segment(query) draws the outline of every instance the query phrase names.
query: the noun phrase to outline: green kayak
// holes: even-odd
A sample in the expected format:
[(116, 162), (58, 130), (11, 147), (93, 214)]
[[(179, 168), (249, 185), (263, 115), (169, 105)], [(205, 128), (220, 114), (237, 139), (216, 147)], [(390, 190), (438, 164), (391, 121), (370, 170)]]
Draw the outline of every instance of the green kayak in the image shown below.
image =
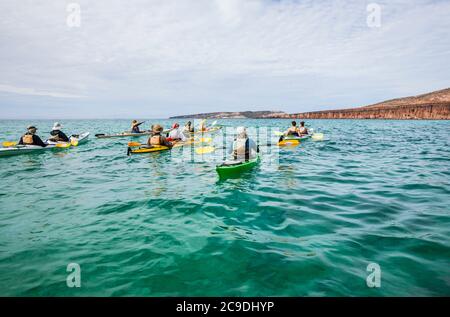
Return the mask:
[(259, 154), (256, 158), (248, 160), (249, 161), (237, 161), (239, 160), (233, 161), (234, 160), (227, 161), (216, 167), (216, 170), (219, 175), (220, 178), (227, 178), (239, 176), (241, 173), (249, 170), (258, 165), (260, 161), (260, 156)]

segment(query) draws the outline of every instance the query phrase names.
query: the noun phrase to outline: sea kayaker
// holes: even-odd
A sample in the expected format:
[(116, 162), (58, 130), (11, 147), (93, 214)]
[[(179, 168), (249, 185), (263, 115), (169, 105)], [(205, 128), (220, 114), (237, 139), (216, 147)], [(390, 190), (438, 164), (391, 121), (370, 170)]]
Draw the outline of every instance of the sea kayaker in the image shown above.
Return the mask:
[(308, 133), (308, 131), (306, 127), (305, 126), (305, 122), (301, 121), (303, 122), (300, 122), (300, 127), (298, 129), (298, 133), (301, 135), (307, 135)]
[(141, 133), (139, 126), (145, 122), (138, 122), (137, 120), (133, 120), (131, 126), (131, 132), (134, 133)]
[(147, 145), (152, 146), (163, 146), (172, 147), (173, 145), (171, 142), (166, 139), (166, 137), (161, 134), (163, 130), (162, 126), (158, 124), (152, 126), (152, 136), (148, 138)]
[(27, 129), (28, 130), (20, 139), (18, 143), (18, 144), (23, 145), (34, 145), (44, 147), (48, 146), (47, 145), (47, 144), (43, 142), (41, 138), (35, 134), (37, 129), (35, 126), (28, 126)]
[(53, 126), (51, 133), (50, 131), (51, 137), (47, 140), (51, 141), (56, 142), (69, 142), (70, 140), (65, 133), (64, 133), (60, 130), (64, 127), (58, 122), (55, 122)]
[(291, 127), (289, 127), (285, 133), (285, 135), (296, 136), (300, 136), (299, 133), (299, 129), (298, 129), (296, 121), (292, 121), (291, 123)]
[(253, 158), (257, 155), (258, 149), (257, 144), (250, 138), (249, 138), (247, 133), (246, 128), (241, 126), (236, 129), (236, 133), (237, 135), (229, 151), (229, 154), (232, 154), (235, 160), (248, 160)]
[(206, 126), (206, 119), (205, 119), (201, 120), (201, 121), (199, 125), (199, 130), (205, 132), (208, 130)]
[(174, 123), (171, 130), (168, 135), (168, 137), (170, 141), (183, 141), (183, 143), (186, 139), (186, 137), (180, 128), (178, 123)]
[(186, 125), (184, 127), (183, 132), (188, 133), (192, 133), (194, 132), (194, 128), (191, 121), (188, 121)]

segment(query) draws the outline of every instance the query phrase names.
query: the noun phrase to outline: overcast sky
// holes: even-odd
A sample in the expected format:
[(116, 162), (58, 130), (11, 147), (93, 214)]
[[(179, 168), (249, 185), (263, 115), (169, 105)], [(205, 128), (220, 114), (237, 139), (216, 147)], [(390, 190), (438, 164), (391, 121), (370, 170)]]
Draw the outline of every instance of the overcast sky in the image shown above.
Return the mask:
[[(159, 118), (197, 112), (254, 110), (280, 110), (288, 112), (298, 112), (359, 106), (398, 97), (413, 95), (450, 87), (450, 1), (400, 0), (380, 1), (338, 1), (188, 0), (113, 0), (77, 1), (47, 0), (37, 1), (0, 0), (0, 118)], [(381, 27), (373, 27), (378, 20), (368, 19), (367, 5), (374, 2), (381, 6)], [(79, 3), (81, 10), (79, 28), (67, 7), (72, 2)]]

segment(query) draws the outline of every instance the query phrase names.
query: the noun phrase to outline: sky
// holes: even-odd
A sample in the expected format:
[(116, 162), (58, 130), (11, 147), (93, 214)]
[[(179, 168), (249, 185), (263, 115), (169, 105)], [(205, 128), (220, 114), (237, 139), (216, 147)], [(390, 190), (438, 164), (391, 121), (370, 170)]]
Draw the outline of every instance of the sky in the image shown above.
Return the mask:
[(292, 113), (362, 106), (389, 99), (425, 93), (450, 87), (450, 1), (400, 0), (381, 1), (347, 0), (289, 0), (98, 0), (94, 1), (30, 0), (1, 0), (0, 5), (0, 119), (60, 118), (166, 118), (170, 116), (215, 111), (278, 110)]

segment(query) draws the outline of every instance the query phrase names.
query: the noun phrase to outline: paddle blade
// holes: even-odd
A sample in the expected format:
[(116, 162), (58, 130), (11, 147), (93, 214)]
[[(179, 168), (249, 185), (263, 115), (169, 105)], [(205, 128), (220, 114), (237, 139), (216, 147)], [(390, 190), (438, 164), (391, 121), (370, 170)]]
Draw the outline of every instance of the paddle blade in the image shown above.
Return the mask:
[(298, 140), (285, 140), (278, 142), (278, 145), (281, 146), (296, 146), (300, 144), (300, 141)]
[(206, 147), (196, 148), (196, 153), (199, 154), (207, 154), (215, 151), (215, 147), (211, 146)]
[(212, 138), (208, 137), (206, 138), (199, 138), (198, 141), (202, 143), (210, 143), (212, 140)]
[(128, 145), (130, 147), (137, 147), (143, 145), (141, 143), (137, 142), (129, 142)]
[(274, 134), (278, 136), (282, 136), (285, 134), (282, 132), (278, 131), (274, 131)]
[(322, 141), (324, 138), (324, 134), (322, 133), (316, 133), (312, 135), (311, 138), (315, 141)]
[(57, 143), (56, 146), (58, 148), (68, 148), (72, 145), (69, 143)]
[(70, 140), (72, 141), (70, 142), (72, 146), (78, 146), (79, 142), (78, 139), (74, 139), (76, 138)]
[(17, 142), (11, 141), (6, 141), (2, 143), (2, 146), (5, 147), (11, 147), (17, 145)]

